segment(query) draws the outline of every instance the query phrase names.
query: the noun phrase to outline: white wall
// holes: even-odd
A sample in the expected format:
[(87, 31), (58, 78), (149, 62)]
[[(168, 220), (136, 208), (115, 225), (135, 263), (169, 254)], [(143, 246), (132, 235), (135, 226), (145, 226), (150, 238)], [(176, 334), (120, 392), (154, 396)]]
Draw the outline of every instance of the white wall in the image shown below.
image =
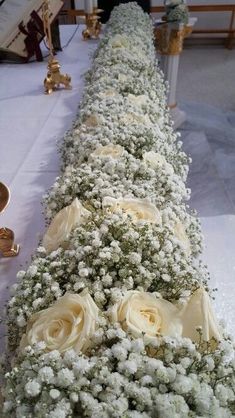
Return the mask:
[[(212, 28), (215, 29), (220, 28), (228, 29), (230, 21), (231, 13), (223, 12), (225, 13), (219, 12), (211, 12), (203, 13), (199, 13), (195, 13), (190, 15), (198, 17), (198, 21), (196, 25), (195, 24), (195, 29), (201, 29), (199, 28), (208, 29)], [(234, 4), (235, 2), (234, 0), (225, 0), (227, 1), (221, 0), (187, 0), (187, 5), (205, 5), (228, 4)], [(158, 6), (163, 5), (163, 0), (151, 0), (152, 6)]]
[[(217, 28), (222, 29), (220, 28), (228, 29), (230, 20), (231, 13), (214, 12), (208, 13), (199, 13), (191, 15), (193, 16), (198, 16), (198, 23), (194, 27), (198, 29), (203, 28), (203, 29), (207, 28), (208, 29), (212, 28), (217, 29)], [(209, 4), (207, 5), (226, 4), (234, 4), (235, 0), (225, 0), (227, 1), (221, 0), (188, 0), (187, 3), (189, 5), (202, 5)], [(84, 9), (84, 0), (75, 0), (76, 8), (79, 9)], [(163, 0), (151, 0), (152, 6), (160, 6), (164, 4)]]
[(84, 0), (75, 0), (76, 9), (84, 9)]

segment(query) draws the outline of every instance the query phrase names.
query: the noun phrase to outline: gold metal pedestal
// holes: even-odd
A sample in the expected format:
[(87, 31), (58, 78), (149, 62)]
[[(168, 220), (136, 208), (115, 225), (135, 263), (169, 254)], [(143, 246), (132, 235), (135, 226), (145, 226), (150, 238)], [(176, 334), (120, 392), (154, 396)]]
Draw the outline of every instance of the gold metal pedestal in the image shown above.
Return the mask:
[(20, 248), (21, 247), (17, 244), (14, 244), (14, 233), (12, 230), (5, 227), (4, 228), (0, 228), (0, 252), (3, 257), (12, 257), (18, 255)]
[(173, 123), (174, 129), (177, 129), (186, 119), (186, 113), (177, 106), (176, 94), (177, 90), (177, 81), (180, 55), (183, 49), (184, 38), (189, 35), (192, 31), (197, 19), (195, 18), (189, 18), (188, 22), (186, 25), (182, 22), (166, 22), (163, 18), (157, 20), (155, 23), (155, 29), (156, 49), (160, 56), (161, 54), (160, 62), (161, 68), (164, 74), (164, 77), (167, 81), (169, 87), (167, 93), (167, 103)]
[(45, 94), (50, 94), (59, 88), (61, 83), (66, 89), (71, 89), (71, 77), (67, 74), (60, 74), (60, 65), (58, 60), (54, 57), (52, 41), (50, 21), (49, 18), (50, 15), (49, 0), (45, 0), (43, 4), (43, 18), (44, 30), (46, 37), (46, 41), (49, 51), (50, 56), (48, 62), (48, 67), (47, 65), (48, 70), (46, 78), (45, 77), (44, 82)]
[(70, 83), (71, 81), (71, 77), (67, 74), (61, 74), (60, 71), (60, 65), (58, 59), (57, 61), (54, 57), (48, 60), (48, 70), (46, 78), (44, 80), (44, 84), (45, 92), (46, 94), (50, 94), (55, 90), (57, 90), (60, 86), (60, 84), (63, 84), (66, 89), (70, 89), (72, 88)]
[(94, 12), (91, 14), (87, 14), (85, 15), (85, 19), (86, 29), (84, 29), (82, 33), (84, 41), (92, 38), (95, 39), (99, 38), (102, 26), (101, 22), (99, 20), (100, 18), (99, 13), (101, 13), (104, 11), (101, 9), (94, 9)]
[(175, 28), (171, 27), (168, 23), (163, 23), (155, 28), (155, 33), (156, 47), (157, 51), (162, 55), (178, 55), (182, 52), (184, 39), (192, 33), (193, 26), (179, 25), (183, 27)]
[[(14, 233), (11, 229), (4, 227), (0, 229), (0, 254), (4, 257), (12, 257), (18, 255), (20, 249), (20, 245), (14, 244)], [(10, 192), (7, 186), (4, 184), (0, 182), (0, 213), (1, 213), (5, 210), (9, 203), (10, 199)]]

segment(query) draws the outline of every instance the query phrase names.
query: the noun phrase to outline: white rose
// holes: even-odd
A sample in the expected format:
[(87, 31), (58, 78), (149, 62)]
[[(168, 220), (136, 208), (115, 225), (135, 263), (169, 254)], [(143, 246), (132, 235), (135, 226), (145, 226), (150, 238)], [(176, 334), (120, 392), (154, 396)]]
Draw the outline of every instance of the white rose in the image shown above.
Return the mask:
[(152, 151), (148, 152), (146, 152), (143, 154), (143, 158), (144, 162), (152, 168), (154, 169), (158, 169), (160, 167), (164, 167), (167, 173), (172, 174), (174, 174), (174, 170), (171, 164), (169, 164), (166, 160), (164, 156), (159, 153), (156, 153)]
[(90, 115), (90, 116), (86, 118), (85, 122), (86, 126), (91, 127), (97, 127), (99, 125), (100, 121), (99, 116), (97, 114), (94, 114)]
[(149, 98), (145, 95), (140, 95), (136, 96), (132, 94), (128, 94), (127, 98), (128, 98), (129, 101), (135, 105), (140, 106), (145, 105), (148, 99)]
[(131, 113), (127, 113), (121, 117), (121, 123), (128, 125), (131, 124), (135, 124), (142, 123), (149, 126), (152, 125), (148, 115)]
[(114, 36), (111, 38), (110, 43), (113, 49), (114, 48), (127, 48), (129, 45), (128, 38), (125, 36), (118, 34)]
[(108, 89), (99, 93), (99, 94), (101, 98), (106, 97), (113, 97), (118, 95), (118, 92), (116, 90), (109, 88), (111, 89)]
[(186, 233), (185, 228), (181, 221), (179, 220), (178, 219), (175, 223), (174, 228), (174, 233), (175, 237), (179, 240), (183, 248), (186, 255), (189, 256), (191, 255), (191, 248), (190, 241)]
[(179, 310), (171, 303), (163, 299), (158, 299), (149, 293), (136, 291), (129, 291), (120, 302), (112, 307), (110, 311), (110, 319), (114, 322), (119, 322), (124, 330), (129, 332), (136, 338), (140, 337), (145, 333), (145, 342), (155, 340), (158, 335), (165, 335), (174, 337), (182, 335), (182, 325), (180, 319)]
[(197, 327), (201, 327), (202, 333), (202, 337), (204, 341), (209, 341), (213, 337), (218, 340), (222, 339), (221, 331), (216, 319), (211, 302), (210, 298), (207, 292), (203, 288), (199, 288), (191, 297), (186, 305), (183, 309), (181, 314), (183, 327), (183, 336), (189, 338), (195, 342), (199, 342), (199, 334), (196, 330)]
[(103, 146), (99, 146), (96, 150), (92, 152), (91, 157), (93, 158), (98, 156), (99, 157), (112, 157), (113, 159), (117, 159), (123, 155), (124, 149), (122, 146), (118, 145), (108, 144), (110, 145)]
[(35, 344), (41, 341), (45, 342), (45, 349), (48, 351), (56, 350), (63, 352), (72, 349), (77, 352), (86, 350), (90, 345), (91, 339), (96, 327), (98, 315), (98, 308), (89, 294), (86, 289), (81, 294), (71, 294), (67, 293), (55, 302), (52, 306), (33, 315), (27, 326), (26, 333), (22, 338), (20, 345), (21, 350), (27, 346)]
[(68, 242), (67, 242), (69, 235), (74, 227), (82, 223), (89, 216), (89, 212), (83, 207), (77, 198), (75, 198), (71, 205), (67, 206), (57, 213), (47, 230), (43, 238), (42, 244), (46, 251), (48, 253), (59, 248), (59, 246), (63, 246), (63, 248), (68, 248)]
[(134, 222), (144, 221), (147, 222), (159, 224), (161, 225), (162, 221), (160, 212), (154, 205), (142, 199), (128, 198), (122, 198), (116, 199), (109, 197), (105, 197), (103, 200), (103, 208), (108, 207), (111, 212), (116, 212), (119, 210), (121, 210), (128, 215), (132, 217)]
[(119, 74), (118, 77), (118, 81), (121, 82), (126, 82), (127, 80), (127, 76), (124, 74)]

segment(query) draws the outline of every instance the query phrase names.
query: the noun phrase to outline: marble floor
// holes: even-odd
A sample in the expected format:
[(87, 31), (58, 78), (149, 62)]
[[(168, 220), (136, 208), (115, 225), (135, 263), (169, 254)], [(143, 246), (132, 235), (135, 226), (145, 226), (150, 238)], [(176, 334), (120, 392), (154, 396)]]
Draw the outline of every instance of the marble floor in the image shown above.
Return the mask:
[(230, 332), (235, 336), (235, 309), (234, 305), (235, 283), (235, 128), (234, 124), (235, 118), (235, 112), (226, 112), (212, 106), (198, 103), (182, 102), (180, 107), (187, 112), (187, 120), (181, 127), (181, 131), (184, 149), (192, 158), (188, 180), (188, 185), (191, 189), (191, 197), (190, 206), (196, 209), (200, 218), (205, 239), (205, 246), (203, 258), (211, 274), (211, 287), (218, 289), (215, 301), (215, 308), (220, 319), (224, 319)]
[[(215, 50), (185, 50), (180, 66), (178, 89), (178, 102), (180, 106), (187, 114), (187, 120), (180, 128), (184, 149), (192, 158), (188, 182), (188, 186), (192, 189), (190, 206), (196, 209), (201, 220), (202, 228), (205, 238), (205, 247), (203, 258), (209, 269), (211, 276), (211, 287), (218, 288), (215, 301), (215, 306), (218, 316), (226, 322), (228, 330), (235, 336), (235, 308), (234, 304), (235, 286), (235, 87), (231, 71), (231, 63), (235, 64), (235, 51), (229, 51), (219, 48)], [(203, 53), (199, 62), (200, 52)], [(227, 89), (229, 82), (231, 87)]]
[(235, 111), (235, 87), (234, 80), (235, 58), (235, 49), (229, 50), (221, 46), (206, 45), (202, 47), (197, 46), (189, 47), (185, 47), (183, 52), (180, 57), (178, 81), (177, 91), (178, 99), (187, 101), (208, 104), (229, 111), (231, 110)]
[(184, 109), (187, 115), (187, 120), (180, 128), (185, 152), (192, 157), (192, 161), (188, 183), (192, 191), (191, 203), (198, 211), (201, 217), (235, 214), (235, 112), (227, 112), (211, 106), (203, 104), (186, 102), (181, 104), (181, 108)]

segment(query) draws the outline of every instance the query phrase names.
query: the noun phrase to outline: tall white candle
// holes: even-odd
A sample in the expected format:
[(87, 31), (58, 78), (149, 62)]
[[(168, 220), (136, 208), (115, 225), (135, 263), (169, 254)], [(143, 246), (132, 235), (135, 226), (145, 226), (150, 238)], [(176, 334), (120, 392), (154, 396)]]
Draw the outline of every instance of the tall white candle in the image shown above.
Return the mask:
[(93, 0), (84, 0), (84, 9), (86, 14), (92, 14), (93, 12)]
[(93, 7), (97, 9), (98, 7), (98, 0), (93, 0)]

